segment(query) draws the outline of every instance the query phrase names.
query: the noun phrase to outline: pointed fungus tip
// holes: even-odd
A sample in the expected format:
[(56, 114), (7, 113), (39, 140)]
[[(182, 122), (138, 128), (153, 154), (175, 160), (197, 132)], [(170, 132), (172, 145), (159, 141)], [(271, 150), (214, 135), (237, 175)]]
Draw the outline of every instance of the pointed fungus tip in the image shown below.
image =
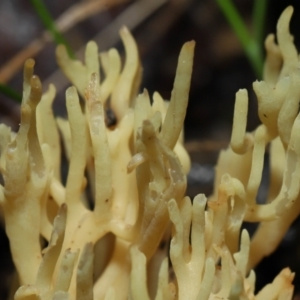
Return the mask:
[(25, 66), (28, 68), (33, 68), (35, 64), (35, 60), (31, 58), (27, 59), (25, 62)]

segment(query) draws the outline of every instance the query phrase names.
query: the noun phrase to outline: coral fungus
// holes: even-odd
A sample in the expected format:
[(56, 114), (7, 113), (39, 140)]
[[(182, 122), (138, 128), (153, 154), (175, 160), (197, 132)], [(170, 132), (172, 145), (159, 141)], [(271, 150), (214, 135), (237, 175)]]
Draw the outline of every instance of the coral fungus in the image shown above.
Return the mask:
[[(173, 91), (168, 103), (156, 91), (151, 100), (146, 89), (139, 95), (142, 70), (135, 41), (125, 26), (120, 32), (126, 53), (124, 67), (117, 51), (113, 49), (99, 54), (95, 42), (87, 43), (84, 63), (70, 59), (64, 46), (59, 46), (56, 51), (58, 64), (73, 85), (66, 92), (67, 119), (55, 118), (51, 108), (55, 95), (55, 87), (50, 85), (48, 91), (42, 95), (40, 79), (34, 73), (34, 60), (26, 60), (24, 68), (24, 81), (20, 128), (16, 134), (4, 125), (0, 125), (1, 171), (5, 182), (0, 191), (0, 200), (7, 234), (20, 285), (15, 294), (16, 300), (51, 299), (184, 299), (292, 299), (294, 274), (287, 267), (267, 286), (255, 295), (255, 272), (252, 270), (261, 259), (273, 251), (294, 219), (299, 215), (300, 163), (300, 121), (298, 111), (300, 94), (299, 59), (288, 28), (293, 9), (289, 6), (279, 19), (277, 30), (277, 45), (273, 34), (266, 38), (267, 56), (264, 73), (264, 81), (254, 83), (253, 87), (258, 99), (258, 113), (262, 123), (254, 132), (246, 133), (248, 97), (245, 89), (237, 92), (231, 144), (228, 149), (221, 152), (216, 170), (215, 191), (208, 200), (202, 193), (192, 200), (185, 195), (187, 174), (190, 167), (189, 157), (183, 145), (183, 127), (192, 72), (194, 40), (184, 44), (179, 55)], [(265, 148), (270, 144), (271, 176), (268, 198), (266, 204), (256, 204), (256, 198), (262, 175)], [(243, 221), (260, 222), (259, 227), (251, 241), (247, 231), (241, 229)], [(68, 174), (65, 186), (61, 179), (62, 150), (68, 159)], [(116, 122), (109, 121), (108, 110), (113, 112)]]

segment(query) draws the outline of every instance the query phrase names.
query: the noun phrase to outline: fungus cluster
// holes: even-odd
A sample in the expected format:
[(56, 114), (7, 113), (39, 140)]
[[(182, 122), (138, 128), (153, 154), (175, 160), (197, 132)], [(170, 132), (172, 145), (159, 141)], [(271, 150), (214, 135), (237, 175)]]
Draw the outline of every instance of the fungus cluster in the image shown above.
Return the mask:
[[(248, 97), (245, 90), (237, 91), (231, 142), (227, 150), (221, 151), (216, 169), (215, 191), (208, 199), (201, 193), (192, 200), (185, 195), (187, 174), (190, 167), (190, 160), (183, 144), (183, 127), (192, 72), (194, 41), (185, 43), (180, 51), (171, 99), (167, 103), (157, 91), (150, 97), (146, 89), (139, 95), (142, 70), (135, 41), (126, 27), (121, 29), (120, 34), (127, 56), (123, 67), (118, 52), (114, 49), (99, 54), (95, 42), (87, 43), (84, 63), (70, 58), (62, 45), (56, 51), (58, 64), (73, 86), (66, 90), (66, 105), (69, 119), (55, 118), (51, 107), (56, 94), (54, 84), (43, 95), (40, 80), (34, 73), (34, 60), (26, 60), (24, 68), (24, 80), (20, 127), (17, 134), (4, 124), (0, 125), (0, 165), (4, 183), (0, 190), (0, 205), (13, 259), (19, 279), (19, 287), (15, 293), (15, 300), (114, 299), (180, 299), (202, 300), (223, 299), (292, 299), (294, 273), (286, 268), (267, 286), (255, 294), (255, 273), (253, 269), (262, 258), (274, 250), (300, 211), (300, 123), (299, 110), (300, 88), (299, 57), (288, 29), (293, 10), (289, 6), (279, 19), (277, 30), (277, 44), (273, 35), (268, 36), (265, 43), (267, 55), (263, 80), (252, 85), (258, 100), (258, 113), (262, 123), (254, 132), (246, 133)], [(270, 144), (270, 180), (269, 193), (265, 204), (257, 204), (256, 198), (262, 177), (265, 150)], [(246, 230), (241, 230), (243, 221), (258, 222), (259, 226), (251, 240)], [(64, 184), (61, 174), (63, 152), (68, 162), (68, 175)]]

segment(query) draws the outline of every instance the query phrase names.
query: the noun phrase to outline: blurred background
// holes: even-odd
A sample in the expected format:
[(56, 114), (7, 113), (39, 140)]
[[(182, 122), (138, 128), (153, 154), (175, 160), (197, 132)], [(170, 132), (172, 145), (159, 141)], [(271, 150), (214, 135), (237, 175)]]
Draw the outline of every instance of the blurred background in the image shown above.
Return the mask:
[[(141, 0), (137, 1), (119, 0), (42, 0), (49, 12), (78, 58), (82, 59), (84, 46), (90, 40), (95, 40), (102, 51), (114, 46), (123, 53), (123, 48), (117, 31), (125, 24), (131, 31), (137, 42), (144, 71), (141, 89), (147, 88), (151, 96), (156, 90), (166, 99), (170, 98), (179, 51), (184, 42), (192, 39), (196, 41), (196, 48), (190, 98), (185, 125), (186, 146), (192, 158), (192, 169), (188, 178), (189, 182), (188, 195), (193, 196), (200, 192), (209, 195), (212, 191), (215, 164), (220, 150), (227, 147), (230, 138), (235, 94), (240, 88), (247, 88), (250, 98), (249, 105), (248, 130), (252, 130), (259, 124), (256, 101), (251, 88), (253, 82), (257, 77), (247, 59), (238, 39), (226, 20), (215, 0)], [(66, 116), (64, 90), (70, 85), (58, 68), (55, 59), (55, 50), (56, 46), (33, 7), (31, 1), (13, 0), (0, 0), (0, 83), (8, 86), (21, 94), (22, 90), (22, 69), (24, 61), (30, 57), (36, 59), (35, 72), (41, 79), (45, 91), (50, 83), (56, 84), (58, 92), (54, 105), (55, 115)], [(288, 232), (277, 252), (265, 259), (257, 269), (257, 290), (274, 278), (282, 268), (289, 266), (298, 273), (295, 280), (295, 299), (300, 299), (297, 295), (300, 291), (299, 219)], [(286, 6), (293, 5), (295, 10), (291, 25), (291, 31), (295, 38), (295, 42), (299, 50), (300, 36), (300, 1), (269, 1), (264, 25), (263, 35), (275, 32), (277, 19)], [(7, 299), (7, 287), (13, 268), (9, 253), (9, 246), (2, 226), (0, 226), (0, 299)], [(19, 103), (9, 97), (0, 94), (0, 122), (10, 125), (14, 130), (18, 130), (19, 118)], [(252, 20), (253, 0), (233, 0), (248, 28), (251, 30)]]

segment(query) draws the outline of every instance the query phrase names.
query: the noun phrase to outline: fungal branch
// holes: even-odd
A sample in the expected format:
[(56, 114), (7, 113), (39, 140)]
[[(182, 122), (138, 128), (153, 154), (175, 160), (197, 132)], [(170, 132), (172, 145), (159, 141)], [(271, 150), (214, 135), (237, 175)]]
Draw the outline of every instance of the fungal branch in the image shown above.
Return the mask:
[[(9, 128), (1, 125), (1, 136), (3, 136), (1, 146), (1, 170), (6, 185), (2, 189), (2, 196), (1, 203), (4, 213), (7, 234), (12, 239), (11, 246), (12, 255), (16, 258), (14, 262), (18, 270), (21, 282), (33, 283), (38, 268), (42, 258), (39, 237), (41, 233), (45, 233), (45, 227), (41, 228), (41, 217), (40, 213), (42, 204), (47, 196), (47, 190), (49, 182), (49, 170), (44, 163), (43, 156), (49, 155), (49, 145), (43, 147), (39, 144), (36, 126), (36, 107), (41, 96), (41, 84), (38, 77), (32, 75), (34, 63), (31, 59), (25, 62), (24, 73), (24, 92), (21, 110), (21, 122), (19, 132), (16, 134), (12, 133)], [(33, 228), (32, 224), (36, 224)]]
[[(22, 286), (17, 292), (17, 299), (25, 299), (30, 293), (42, 299), (51, 299), (61, 295), (78, 295), (92, 272), (91, 258), (86, 261), (86, 257), (92, 250), (92, 245), (109, 233), (113, 233), (115, 237), (112, 256), (106, 268), (94, 285), (89, 281), (89, 290), (99, 297), (105, 296), (108, 282), (114, 295), (120, 299), (129, 287), (130, 261), (130, 246), (134, 245), (143, 251), (149, 260), (156, 251), (169, 222), (167, 202), (174, 197), (179, 203), (185, 193), (186, 179), (180, 162), (181, 156), (185, 171), (189, 170), (189, 158), (182, 145), (181, 132), (187, 104), (192, 67), (194, 42), (186, 43), (180, 54), (172, 98), (168, 107), (157, 92), (152, 106), (147, 92), (136, 96), (141, 68), (135, 43), (127, 28), (122, 28), (121, 34), (128, 56), (121, 72), (119, 54), (113, 49), (100, 55), (106, 77), (101, 83), (97, 45), (91, 41), (87, 46), (85, 65), (68, 57), (62, 45), (57, 48), (58, 63), (74, 85), (66, 90), (68, 120), (56, 119), (50, 109), (56, 92), (53, 85), (42, 97), (40, 80), (33, 74), (34, 61), (28, 60), (24, 68), (24, 96), (22, 104), (22, 120), (18, 134), (11, 133), (8, 127), (2, 126), (1, 167), (5, 182), (1, 194), (7, 233), (10, 240), (13, 256)], [(66, 186), (61, 183), (60, 166), (61, 149), (59, 137), (61, 134), (69, 165)], [(108, 98), (117, 118), (117, 125), (113, 128), (107, 128), (105, 112)], [(86, 188), (87, 180), (91, 181), (94, 209), (90, 208)], [(49, 242), (48, 248), (42, 250), (40, 244), (40, 234)], [(77, 90), (87, 103), (82, 111)], [(118, 273), (110, 271), (117, 265), (122, 272)], [(138, 113), (142, 106), (148, 106), (142, 115)], [(177, 157), (173, 150), (175, 146), (180, 151)], [(39, 225), (32, 229), (32, 222)], [(138, 164), (138, 157), (144, 157)], [(63, 275), (64, 268), (68, 273)], [(120, 284), (125, 290), (119, 289)]]
[[(253, 88), (258, 100), (258, 113), (262, 123), (253, 133), (245, 133), (246, 128), (248, 99), (247, 91), (241, 90), (237, 92), (231, 142), (231, 148), (222, 152), (219, 158), (215, 186), (217, 187), (223, 173), (227, 173), (241, 182), (245, 190), (245, 196), (246, 210), (244, 220), (250, 222), (261, 222), (259, 227), (251, 242), (250, 260), (249, 267), (253, 267), (265, 256), (273, 252), (294, 220), (300, 213), (299, 191), (300, 187), (300, 156), (299, 131), (300, 117), (298, 112), (300, 93), (299, 85), (300, 79), (298, 70), (299, 62), (298, 54), (289, 31), (289, 24), (293, 11), (293, 7), (289, 7), (282, 13), (277, 26), (277, 36), (278, 46), (274, 40), (274, 35), (269, 35), (266, 40), (266, 46), (267, 56), (264, 71), (264, 81), (257, 81), (253, 83)], [(269, 193), (265, 204), (256, 204), (256, 198), (261, 181), (266, 148), (270, 144), (270, 180)]]

